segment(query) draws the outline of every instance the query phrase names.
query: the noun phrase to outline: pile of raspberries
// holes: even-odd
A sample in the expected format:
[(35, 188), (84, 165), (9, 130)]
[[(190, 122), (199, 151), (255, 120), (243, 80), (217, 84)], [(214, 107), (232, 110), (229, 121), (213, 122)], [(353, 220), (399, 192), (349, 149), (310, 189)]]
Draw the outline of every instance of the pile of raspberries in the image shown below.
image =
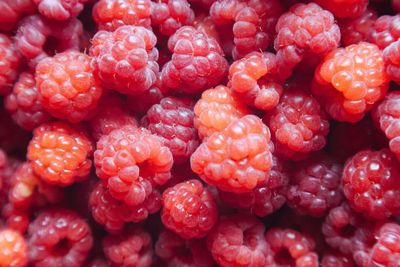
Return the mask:
[(400, 12), (400, 0), (0, 0), (0, 267), (7, 267), (285, 267), (400, 267)]

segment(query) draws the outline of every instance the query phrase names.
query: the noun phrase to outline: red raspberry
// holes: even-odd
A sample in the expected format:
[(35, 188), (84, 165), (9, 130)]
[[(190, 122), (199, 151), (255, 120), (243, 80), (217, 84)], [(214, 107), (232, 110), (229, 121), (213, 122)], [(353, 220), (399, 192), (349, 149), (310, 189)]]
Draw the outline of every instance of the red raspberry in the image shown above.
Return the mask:
[(9, 31), (13, 30), (19, 21), (21, 17), (25, 15), (34, 13), (36, 7), (32, 0), (4, 0), (0, 2), (0, 31)]
[(323, 55), (333, 50), (339, 45), (340, 37), (340, 31), (333, 16), (330, 12), (323, 9), (315, 3), (307, 4), (296, 4), (291, 7), (289, 11), (282, 15), (279, 19), (276, 26), (277, 35), (274, 44), (275, 49), (277, 53), (278, 66), (280, 66), (279, 74), (285, 78), (289, 77), (293, 68), (305, 57), (311, 57)]
[(385, 48), (383, 52), (383, 58), (386, 65), (386, 71), (390, 79), (397, 83), (398, 84), (400, 84), (400, 41), (395, 41)]
[(233, 266), (248, 266), (257, 267), (266, 266), (267, 250), (267, 244), (264, 237), (265, 226), (254, 217), (246, 215), (235, 215), (237, 216), (222, 219), (214, 230), (208, 235), (208, 247), (217, 263), (222, 267)]
[(367, 0), (328, 0), (330, 1), (322, 0), (317, 0), (314, 2), (316, 2), (326, 9), (333, 13), (337, 18), (355, 18), (360, 17), (367, 8), (369, 1)]
[(380, 49), (384, 49), (392, 43), (396, 41), (400, 38), (400, 15), (391, 16), (387, 15), (379, 17), (376, 21), (372, 29), (369, 37), (369, 41), (377, 45)]
[(157, 191), (153, 191), (142, 204), (134, 206), (130, 206), (121, 201), (119, 201), (113, 198), (106, 187), (102, 182), (99, 182), (93, 190), (90, 196), (89, 204), (93, 217), (97, 223), (105, 226), (108, 231), (117, 231), (122, 229), (126, 223), (133, 222), (139, 222), (145, 220), (149, 215), (158, 211), (161, 206), (161, 201), (159, 193)]
[(89, 0), (33, 0), (36, 5), (37, 5), (39, 13), (47, 18), (56, 20), (60, 20), (60, 21), (69, 19), (69, 18), (78, 16), (83, 9), (85, 3)]
[(162, 140), (145, 129), (138, 129), (130, 127), (124, 127), (114, 130), (109, 134), (102, 137), (97, 144), (97, 149), (94, 154), (94, 160), (98, 177), (106, 182), (112, 196), (119, 200), (123, 201), (129, 205), (138, 205), (144, 202), (155, 186), (165, 184), (170, 178), (170, 173), (173, 163), (172, 155), (169, 149), (163, 145)]
[(382, 226), (376, 234), (376, 244), (372, 248), (370, 253), (368, 263), (364, 266), (368, 267), (379, 266), (395, 266), (399, 264), (400, 258), (400, 249), (398, 245), (400, 241), (400, 225), (393, 223), (387, 223)]
[(246, 107), (234, 93), (227, 87), (221, 85), (203, 92), (200, 101), (199, 99), (194, 108), (195, 117), (194, 120), (194, 125), (198, 131), (200, 138), (204, 139), (210, 136), (215, 132), (219, 132), (226, 128), (230, 123), (250, 113)]
[(194, 21), (195, 16), (193, 11), (190, 6), (187, 0), (162, 0), (151, 3), (151, 20), (152, 26), (156, 28), (162, 35), (169, 36), (173, 35), (177, 30), (186, 25), (192, 25)]
[(28, 261), (28, 254), (27, 245), (25, 240), (21, 234), (13, 230), (9, 229), (4, 229), (0, 231), (0, 265), (3, 266), (22, 267), (27, 265)]
[[(197, 13), (196, 16), (194, 23), (194, 27), (208, 36), (214, 38), (218, 43), (221, 47), (225, 44), (221, 43), (220, 33), (217, 28), (216, 24), (213, 21), (209, 14), (205, 12), (206, 13)], [(211, 2), (209, 1), (215, 2), (217, 0), (199, 0), (204, 2), (207, 1)], [(199, 1), (197, 0), (192, 0), (192, 2), (195, 1)]]
[(318, 267), (318, 255), (314, 252), (315, 244), (314, 240), (310, 237), (291, 229), (271, 228), (266, 232), (265, 237), (267, 244), (267, 262), (265, 266), (285, 266), (308, 267)]
[(18, 81), (15, 84), (13, 90), (5, 99), (4, 103), (5, 107), (12, 117), (15, 122), (21, 127), (25, 129), (30, 131), (44, 123), (51, 122), (51, 117), (44, 109), (40, 100), (40, 96), (35, 83), (34, 74), (30, 72), (24, 72), (20, 74)]
[(347, 46), (368, 40), (369, 36), (374, 25), (378, 17), (374, 9), (368, 9), (360, 16), (355, 18), (351, 18), (343, 19), (338, 22), (340, 28), (342, 40), (341, 41), (344, 46)]
[(268, 179), (259, 185), (250, 192), (239, 194), (229, 192), (219, 191), (219, 195), (222, 201), (234, 208), (239, 208), (244, 211), (246, 210), (258, 216), (263, 217), (270, 215), (282, 207), (286, 202), (286, 197), (289, 181), (289, 175), (283, 162), (273, 155), (273, 164), (271, 170), (270, 170)]
[(215, 39), (194, 28), (189, 26), (185, 26), (177, 30), (175, 34), (171, 36), (168, 42), (168, 47), (172, 54), (171, 60), (164, 65), (161, 74), (163, 84), (167, 87), (179, 92), (189, 93), (193, 94), (201, 92), (211, 87), (219, 84), (225, 76), (228, 70), (228, 64), (218, 43)]
[(298, 162), (294, 168), (294, 171), (290, 181), (289, 189), (287, 195), (287, 200), (290, 207), (298, 213), (318, 217), (323, 217), (330, 209), (339, 205), (343, 198), (340, 185), (342, 172), (342, 165), (337, 162), (334, 158), (326, 154), (319, 154), (305, 161)]
[(215, 186), (219, 189), (225, 191), (239, 193), (250, 192), (258, 185), (268, 179), (268, 173), (272, 166), (272, 157), (270, 149), (270, 133), (268, 127), (257, 117), (253, 115), (248, 115), (234, 121), (226, 128), (221, 132), (215, 133), (202, 143), (196, 151), (192, 154), (191, 161), (192, 170), (200, 176), (207, 183)]
[(100, 30), (115, 31), (118, 27), (126, 25), (141, 26), (146, 28), (150, 28), (151, 20), (150, 18), (151, 14), (151, 0), (100, 0), (94, 5), (92, 13), (94, 21), (97, 23)]
[(31, 212), (28, 210), (16, 208), (16, 207), (9, 203), (5, 204), (1, 212), (2, 217), (6, 220), (6, 223), (7, 227), (18, 232), (22, 234), (26, 233), (30, 223)]
[(48, 124), (44, 124), (35, 129), (33, 133), (33, 137), (28, 147), (27, 159), (31, 162), (34, 173), (46, 182), (52, 184), (62, 186), (66, 186), (78, 181), (86, 179), (91, 167), (92, 163), (89, 158), (92, 154), (93, 148), (92, 144), (88, 136), (84, 130), (78, 126), (67, 124), (63, 122), (56, 122)]
[(345, 48), (339, 48), (329, 54), (322, 62), (316, 71), (312, 88), (313, 93), (325, 108), (328, 114), (335, 120), (350, 122), (356, 122), (362, 119), (367, 111), (371, 109), (375, 103), (384, 97), (388, 88), (388, 78), (385, 71), (385, 67), (382, 53), (377, 46), (369, 43), (362, 42), (355, 45), (351, 45)]
[(145, 127), (153, 133), (161, 137), (165, 146), (169, 148), (174, 158), (174, 163), (182, 163), (187, 161), (198, 146), (199, 142), (196, 129), (194, 128), (193, 121), (194, 117), (193, 106), (191, 99), (183, 98), (168, 97), (161, 100), (160, 104), (155, 104), (148, 110), (146, 115), (142, 120)]
[(93, 239), (89, 225), (73, 211), (61, 209), (53, 209), (41, 212), (37, 218), (30, 224), (28, 233), (29, 237), (29, 253), (30, 263), (36, 266), (50, 267), (51, 266), (81, 266), (88, 256), (93, 244)]
[(387, 149), (383, 149), (379, 151), (374, 151), (366, 150), (359, 152), (347, 161), (343, 173), (343, 187), (344, 193), (350, 204), (358, 211), (372, 218), (381, 219), (387, 218), (392, 215), (400, 215), (400, 202), (397, 197), (400, 192), (400, 168), (394, 154)]
[[(0, 33), (0, 95), (6, 94), (11, 89), (14, 82), (17, 79), (20, 65), (20, 56), (12, 40), (6, 35)], [(1, 2), (0, 5), (1, 7)]]
[(275, 26), (279, 17), (283, 12), (283, 8), (279, 0), (270, 0), (266, 1), (260, 0), (219, 0), (214, 2), (210, 9), (210, 15), (216, 25), (225, 29), (230, 32), (233, 32), (233, 43), (232, 58), (238, 59), (243, 57), (250, 52), (255, 51), (265, 51), (272, 42), (275, 31)]
[(33, 15), (23, 19), (20, 23), (16, 37), (16, 42), (18, 50), (25, 58), (29, 60), (30, 67), (34, 68), (41, 59), (67, 50), (79, 50), (80, 46), (80, 40), (83, 34), (83, 29), (82, 24), (76, 17), (66, 21), (55, 21), (49, 20), (44, 17), (37, 15)]
[(181, 237), (186, 239), (199, 238), (205, 237), (211, 229), (216, 224), (218, 217), (218, 210), (214, 199), (211, 193), (208, 189), (204, 188), (200, 181), (196, 180), (190, 180), (178, 184), (165, 190), (163, 194), (163, 208), (161, 214), (162, 221), (165, 226), (176, 233)]
[(95, 79), (93, 75), (93, 70), (91, 64), (91, 58), (85, 54), (73, 51), (68, 51), (57, 54), (53, 57), (46, 58), (40, 61), (36, 68), (35, 76), (38, 90), (40, 94), (42, 105), (50, 114), (57, 118), (67, 120), (73, 123), (76, 123), (88, 118), (97, 106), (98, 101), (102, 94), (102, 89), (99, 84)]
[(270, 128), (275, 140), (276, 149), (277, 153), (287, 158), (297, 160), (305, 158), (312, 152), (321, 150), (326, 145), (326, 139), (329, 129), (329, 122), (327, 117), (317, 100), (313, 96), (307, 92), (298, 88), (292, 88), (285, 92), (281, 98), (280, 103), (273, 109), (265, 114), (265, 120)]
[(92, 40), (91, 55), (94, 57), (92, 62), (95, 72), (100, 79), (104, 87), (118, 91), (125, 94), (131, 94), (136, 95), (142, 93), (150, 88), (155, 83), (159, 69), (157, 62), (158, 56), (158, 52), (155, 46), (157, 39), (153, 32), (145, 28), (138, 26), (121, 26), (115, 32), (98, 31)]
[(216, 266), (211, 255), (206, 246), (205, 239), (196, 239), (186, 240), (181, 238), (177, 235), (168, 231), (164, 231), (158, 235), (158, 239), (155, 245), (155, 249), (156, 255), (165, 261), (167, 267), (183, 266), (188, 267), (209, 267)]
[(151, 266), (153, 259), (153, 255), (152, 240), (150, 234), (138, 227), (129, 229), (121, 233), (113, 235), (109, 234), (103, 240), (103, 250), (106, 257), (111, 262), (112, 266), (126, 266), (147, 267)]
[(337, 251), (331, 250), (324, 252), (322, 259), (321, 264), (322, 267), (354, 267), (355, 265), (351, 257), (352, 256), (345, 255)]
[(160, 81), (158, 80), (155, 85), (154, 85), (148, 90), (139, 95), (135, 96), (128, 96), (127, 100), (128, 106), (129, 109), (135, 114), (139, 115), (143, 115), (154, 105), (160, 103), (160, 102), (164, 97), (167, 93), (167, 89), (162, 86)]

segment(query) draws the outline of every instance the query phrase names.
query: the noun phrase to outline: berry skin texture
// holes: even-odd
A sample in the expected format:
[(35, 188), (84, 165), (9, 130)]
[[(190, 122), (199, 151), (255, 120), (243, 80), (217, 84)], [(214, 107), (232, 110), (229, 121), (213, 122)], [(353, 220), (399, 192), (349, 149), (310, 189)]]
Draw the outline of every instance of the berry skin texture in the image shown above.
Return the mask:
[(0, 33), (0, 95), (8, 93), (12, 87), (13, 83), (17, 79), (20, 65), (20, 56), (12, 40), (6, 35)]
[(172, 177), (170, 172), (173, 164), (172, 152), (163, 144), (162, 140), (145, 129), (138, 129), (130, 127), (122, 127), (124, 128), (114, 130), (109, 134), (102, 137), (97, 144), (97, 149), (94, 154), (94, 159), (97, 176), (106, 182), (112, 196), (119, 200), (123, 201), (129, 205), (139, 205), (143, 203), (157, 185), (163, 185)]
[(215, 39), (200, 31), (190, 26), (184, 26), (175, 32), (168, 41), (168, 47), (172, 55), (171, 60), (164, 65), (162, 70), (161, 77), (163, 85), (175, 91), (193, 94), (199, 93), (211, 87), (218, 85), (224, 78), (228, 70), (228, 64), (223, 55), (223, 51), (218, 43)]
[(152, 240), (150, 234), (146, 232), (140, 228), (132, 228), (125, 231), (121, 233), (112, 235), (112, 234), (107, 235), (103, 240), (103, 250), (106, 257), (113, 265), (111, 266), (125, 266), (148, 267), (152, 264), (153, 251), (152, 244)]
[(66, 20), (72, 17), (76, 17), (83, 10), (85, 2), (89, 0), (33, 0), (36, 5), (37, 5), (39, 13), (47, 18), (61, 21)]
[(276, 152), (280, 155), (286, 158), (296, 160), (302, 159), (306, 157), (312, 152), (321, 150), (326, 145), (326, 137), (329, 131), (329, 122), (325, 113), (316, 99), (306, 91), (294, 88), (286, 91), (281, 98), (280, 103), (273, 109), (267, 112), (264, 119), (271, 130), (276, 146)]
[(377, 45), (380, 49), (384, 49), (394, 42), (398, 40), (400, 36), (400, 15), (391, 16), (387, 15), (379, 17), (376, 21), (372, 29), (369, 37), (369, 41)]
[(64, 266), (66, 267), (81, 266), (88, 256), (93, 244), (93, 239), (89, 225), (73, 211), (61, 209), (54, 209), (41, 212), (37, 218), (30, 224), (28, 232), (28, 243), (30, 263), (36, 266), (48, 267), (53, 266)]
[(67, 120), (72, 123), (76, 123), (88, 118), (97, 106), (98, 101), (102, 94), (102, 89), (98, 82), (94, 79), (93, 71), (91, 64), (91, 58), (85, 54), (74, 51), (68, 51), (57, 54), (53, 57), (49, 57), (41, 60), (37, 66), (35, 75), (37, 87), (43, 107), (54, 117)]
[(31, 14), (35, 12), (36, 7), (32, 0), (6, 0), (0, 2), (0, 31), (9, 31), (13, 30), (18, 23), (21, 17), (25, 15)]
[(376, 235), (376, 242), (371, 251), (369, 256), (370, 258), (366, 265), (367, 267), (382, 266), (394, 266), (398, 265), (400, 258), (400, 250), (398, 246), (400, 239), (400, 226), (395, 223), (389, 223), (382, 225)]
[(361, 42), (367, 41), (376, 21), (378, 17), (374, 9), (368, 9), (359, 17), (351, 19), (343, 19), (338, 22), (340, 28), (341, 34), (341, 41), (344, 46), (347, 46)]
[(242, 266), (257, 267), (266, 266), (267, 246), (264, 236), (265, 227), (261, 222), (254, 217), (246, 215), (238, 215), (228, 218), (222, 219), (216, 227), (209, 235), (207, 241), (208, 247), (212, 254), (215, 261), (222, 267), (235, 266), (239, 267)]
[(99, 0), (95, 5), (92, 12), (94, 21), (97, 23), (100, 30), (114, 31), (119, 27), (126, 25), (141, 26), (146, 28), (150, 28), (151, 20), (151, 0)]
[(388, 78), (385, 69), (382, 53), (377, 46), (369, 43), (362, 42), (355, 45), (351, 45), (345, 48), (339, 48), (327, 55), (315, 72), (312, 90), (313, 94), (325, 108), (328, 114), (335, 120), (347, 122), (356, 122), (362, 119), (367, 111), (371, 109), (375, 103), (384, 98), (388, 88)]
[(322, 258), (321, 265), (323, 267), (354, 267), (355, 265), (351, 257), (352, 256), (345, 255), (339, 252), (332, 250), (330, 251), (326, 251), (323, 256)]
[(161, 218), (164, 225), (169, 229), (176, 233), (181, 237), (185, 239), (200, 238), (205, 237), (211, 229), (217, 222), (218, 216), (218, 211), (217, 206), (211, 192), (204, 188), (200, 181), (196, 180), (190, 180), (179, 184), (178, 184), (165, 190), (163, 194), (163, 208), (161, 214)]
[(321, 0), (316, 0), (315, 2), (319, 4), (324, 8), (328, 10), (334, 14), (336, 18), (355, 18), (360, 17), (367, 8), (369, 1), (367, 0), (333, 0), (329, 1)]
[(203, 92), (201, 97), (196, 104), (194, 108), (195, 117), (194, 120), (194, 126), (198, 131), (199, 137), (203, 140), (216, 132), (219, 132), (226, 128), (230, 123), (250, 113), (246, 107), (234, 93), (232, 90), (225, 86), (220, 85), (218, 86), (207, 90)]
[[(283, 266), (310, 267), (318, 267), (318, 255), (313, 251), (315, 247), (315, 243), (313, 239), (294, 230), (290, 229), (271, 228), (265, 233), (265, 237), (267, 244), (267, 261), (265, 266), (276, 266), (278, 267)], [(286, 255), (287, 252), (290, 255)]]
[(14, 85), (12, 92), (6, 96), (4, 103), (5, 107), (12, 117), (15, 123), (24, 129), (30, 131), (44, 123), (47, 123), (51, 121), (51, 117), (44, 109), (40, 100), (40, 96), (36, 86), (35, 78), (33, 73), (29, 72), (24, 72), (19, 75), (19, 79)]
[(383, 50), (383, 57), (386, 67), (386, 71), (390, 79), (398, 84), (400, 84), (400, 41), (397, 41), (392, 43), (387, 47)]
[(141, 26), (123, 26), (112, 32), (98, 31), (92, 39), (92, 46), (89, 54), (93, 56), (92, 64), (94, 68), (95, 74), (101, 81), (103, 87), (114, 90), (124, 94), (129, 94), (136, 95), (148, 90), (155, 82), (159, 69), (157, 62), (158, 56), (158, 52), (155, 46), (157, 39), (153, 32)]
[(31, 163), (34, 173), (47, 183), (62, 186), (66, 186), (78, 181), (86, 179), (90, 171), (92, 163), (89, 158), (93, 151), (93, 146), (86, 132), (78, 126), (72, 125), (62, 122), (55, 122), (48, 124), (44, 124), (40, 126), (33, 131), (33, 137), (28, 147), (27, 158)]
[(375, 219), (383, 219), (391, 216), (400, 214), (400, 202), (397, 197), (400, 192), (400, 169), (394, 154), (387, 149), (383, 149), (379, 151), (373, 151), (367, 150), (361, 151), (356, 154), (346, 162), (343, 173), (343, 190), (346, 197), (350, 204), (355, 210)]
[(295, 211), (299, 213), (316, 217), (323, 217), (330, 209), (339, 205), (343, 198), (340, 185), (342, 172), (342, 165), (337, 162), (333, 157), (325, 154), (319, 154), (305, 161), (298, 162), (294, 168), (294, 171), (291, 177), (289, 189), (287, 195), (288, 205)]
[(167, 97), (162, 99), (160, 103), (154, 105), (148, 110), (146, 115), (142, 120), (142, 124), (153, 133), (161, 137), (165, 146), (169, 148), (174, 158), (174, 164), (187, 162), (191, 155), (199, 145), (197, 130), (194, 127), (193, 122), (194, 116), (192, 99), (186, 98)]
[(234, 121), (226, 128), (221, 132), (215, 133), (205, 140), (191, 156), (191, 168), (196, 173), (207, 183), (216, 187), (221, 190), (230, 192), (239, 193), (250, 192), (258, 185), (268, 179), (268, 173), (272, 166), (272, 157), (270, 149), (270, 133), (268, 127), (262, 123), (260, 119), (254, 115), (248, 115)]
[(28, 260), (28, 256), (27, 245), (25, 240), (23, 236), (19, 233), (13, 230), (7, 228), (0, 231), (0, 266), (21, 267), (26, 266)]

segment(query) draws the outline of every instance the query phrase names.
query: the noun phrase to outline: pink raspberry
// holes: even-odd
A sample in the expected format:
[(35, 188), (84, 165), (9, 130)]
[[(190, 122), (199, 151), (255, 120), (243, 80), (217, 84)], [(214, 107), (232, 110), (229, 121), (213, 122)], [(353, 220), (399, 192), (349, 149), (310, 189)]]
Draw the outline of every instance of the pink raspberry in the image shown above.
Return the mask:
[(356, 44), (363, 41), (367, 41), (374, 25), (378, 17), (375, 10), (371, 9), (367, 9), (361, 16), (355, 18), (351, 18), (343, 19), (338, 22), (340, 28), (342, 40), (341, 41), (344, 46), (348, 46), (354, 44)]
[(394, 266), (398, 265), (400, 258), (400, 250), (398, 246), (400, 239), (400, 226), (396, 223), (387, 223), (382, 226), (377, 232), (375, 238), (376, 238), (376, 242), (372, 248), (370, 253), (368, 262), (366, 265), (367, 267), (378, 266)]
[(10, 229), (7, 228), (0, 230), (0, 266), (20, 267), (27, 266), (28, 262), (28, 248), (25, 240), (23, 236), (19, 233)]
[(387, 15), (379, 17), (376, 21), (373, 28), (371, 30), (369, 38), (369, 41), (377, 45), (380, 49), (384, 49), (392, 43), (398, 40), (400, 36), (400, 15), (391, 16)]
[(18, 51), (14, 43), (9, 36), (0, 33), (0, 95), (8, 93), (12, 87), (13, 83), (17, 79), (19, 71), (20, 65), (20, 56)]
[(367, 0), (331, 0), (327, 1), (323, 0), (316, 0), (315, 2), (319, 4), (324, 8), (330, 11), (338, 18), (355, 18), (360, 17), (367, 8), (369, 1)]
[(400, 41), (396, 41), (387, 46), (383, 51), (383, 57), (386, 67), (386, 71), (390, 79), (398, 84), (400, 84)]
[(89, 0), (33, 0), (36, 5), (37, 5), (39, 13), (47, 18), (61, 21), (69, 19), (69, 18), (78, 16), (83, 9), (85, 3)]
[(0, 31), (11, 31), (15, 29), (15, 27), (23, 16), (26, 15), (35, 13), (36, 7), (32, 0), (4, 0), (0, 2)]

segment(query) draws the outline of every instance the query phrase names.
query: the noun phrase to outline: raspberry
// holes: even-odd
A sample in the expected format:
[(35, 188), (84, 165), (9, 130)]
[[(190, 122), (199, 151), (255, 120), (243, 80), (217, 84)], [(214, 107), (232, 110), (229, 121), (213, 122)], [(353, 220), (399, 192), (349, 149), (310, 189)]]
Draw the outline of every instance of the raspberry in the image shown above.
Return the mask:
[(339, 25), (341, 33), (341, 37), (342, 37), (341, 41), (344, 46), (347, 46), (368, 40), (369, 36), (374, 25), (378, 17), (374, 9), (367, 9), (362, 15), (356, 18), (350, 18), (339, 20)]
[(227, 87), (221, 85), (203, 92), (200, 100), (196, 104), (194, 108), (195, 117), (194, 120), (194, 125), (198, 132), (201, 139), (204, 139), (212, 135), (213, 133), (221, 131), (227, 127), (232, 122), (250, 113), (237, 96)]
[(151, 14), (151, 0), (100, 0), (94, 5), (92, 13), (94, 21), (97, 23), (100, 30), (115, 31), (118, 27), (126, 25), (141, 26), (146, 28), (150, 28), (151, 20), (150, 18)]
[(254, 214), (261, 217), (267, 216), (273, 213), (282, 207), (286, 202), (286, 197), (289, 181), (289, 174), (285, 167), (284, 163), (279, 159), (273, 155), (273, 164), (271, 170), (270, 170), (268, 179), (259, 185), (250, 192), (248, 193), (237, 194), (223, 191), (219, 191), (219, 195), (222, 201), (228, 204), (229, 206), (239, 208), (244, 211), (249, 209)]
[(126, 223), (133, 222), (139, 222), (144, 220), (151, 214), (155, 213), (160, 209), (161, 203), (160, 197), (157, 191), (153, 191), (142, 204), (134, 206), (130, 206), (121, 201), (119, 201), (113, 198), (106, 187), (102, 182), (98, 182), (90, 196), (89, 204), (93, 217), (97, 223), (105, 226), (108, 231), (117, 231), (122, 229)]
[(89, 225), (73, 211), (61, 209), (53, 209), (41, 212), (37, 218), (30, 224), (28, 233), (29, 237), (28, 241), (30, 262), (36, 266), (81, 266), (87, 257), (92, 247), (93, 239)]
[(265, 228), (263, 224), (254, 217), (245, 215), (235, 215), (237, 216), (222, 219), (214, 230), (210, 234), (207, 241), (208, 247), (212, 254), (215, 261), (222, 267), (229, 266), (251, 266), (255, 267), (260, 266), (266, 266), (267, 248), (267, 244), (264, 238), (264, 234)]
[(142, 93), (150, 88), (156, 81), (157, 74), (159, 70), (157, 62), (158, 56), (158, 52), (155, 46), (157, 39), (153, 32), (140, 26), (123, 26), (112, 32), (98, 31), (92, 40), (92, 46), (90, 50), (91, 55), (94, 57), (92, 63), (94, 67), (95, 73), (99, 78), (105, 88), (112, 89), (124, 94), (131, 94), (136, 95)]
[(31, 212), (26, 210), (17, 208), (12, 205), (13, 204), (7, 203), (8, 204), (4, 205), (1, 213), (2, 217), (6, 220), (6, 223), (7, 227), (18, 232), (22, 234), (26, 233), (30, 223)]
[(146, 115), (142, 120), (145, 127), (153, 133), (161, 137), (165, 146), (169, 148), (174, 158), (174, 163), (182, 163), (187, 161), (199, 145), (199, 141), (197, 135), (197, 131), (194, 127), (193, 122), (194, 117), (193, 108), (193, 104), (190, 99), (184, 98), (167, 97), (161, 100), (160, 104), (155, 104), (148, 110)]
[(0, 31), (9, 31), (13, 30), (19, 21), (21, 17), (25, 15), (34, 13), (36, 7), (32, 0), (4, 0), (0, 2)]
[(35, 83), (34, 74), (30, 72), (24, 72), (20, 74), (18, 81), (15, 84), (13, 90), (5, 99), (4, 103), (5, 107), (12, 117), (15, 122), (21, 127), (25, 129), (30, 131), (44, 123), (47, 123), (51, 121), (51, 117), (44, 109), (40, 100), (40, 96)]
[(396, 197), (400, 192), (400, 169), (394, 154), (387, 149), (383, 149), (379, 151), (372, 151), (368, 150), (360, 151), (347, 161), (343, 173), (343, 190), (346, 197), (354, 209), (370, 217), (378, 219), (383, 219), (391, 216), (400, 214), (400, 202)]
[(291, 88), (282, 95), (280, 102), (275, 108), (267, 112), (264, 118), (270, 128), (275, 140), (276, 150), (278, 154), (290, 159), (300, 160), (306, 157), (312, 152), (321, 150), (326, 145), (326, 139), (329, 129), (329, 122), (326, 115), (315, 98), (307, 92), (298, 88)]
[(159, 234), (158, 239), (155, 245), (155, 251), (156, 255), (165, 261), (167, 267), (181, 266), (194, 267), (211, 267), (215, 265), (212, 257), (210, 253), (207, 249), (206, 244), (204, 239), (197, 239), (185, 240), (181, 238), (177, 235), (168, 231), (164, 231)]
[(243, 57), (247, 54), (253, 51), (265, 51), (272, 42), (275, 31), (275, 26), (279, 17), (283, 12), (283, 8), (279, 0), (270, 0), (266, 1), (258, 0), (218, 0), (212, 4), (210, 11), (210, 15), (217, 26), (227, 29), (229, 32), (233, 33), (233, 44), (232, 57), (235, 59), (239, 59)]
[(389, 78), (394, 81), (398, 84), (400, 84), (400, 41), (395, 41), (385, 48), (383, 52), (383, 57), (386, 67), (386, 71), (388, 75)]
[(69, 18), (78, 16), (81, 11), (83, 10), (85, 2), (89, 0), (33, 0), (36, 5), (37, 5), (39, 13), (47, 18), (61, 21), (69, 19)]
[(296, 4), (291, 7), (289, 11), (283, 14), (279, 19), (276, 26), (277, 35), (274, 44), (275, 49), (277, 53), (278, 66), (280, 66), (279, 74), (280, 72), (284, 79), (289, 77), (293, 68), (305, 57), (311, 57), (323, 55), (333, 50), (339, 45), (340, 37), (340, 31), (338, 26), (335, 22), (333, 15), (330, 12), (323, 9), (315, 3), (307, 4)]
[(0, 33), (0, 95), (6, 94), (11, 89), (14, 82), (17, 79), (20, 65), (20, 56), (12, 40), (6, 35)]
[(93, 148), (91, 141), (85, 131), (78, 126), (67, 124), (63, 122), (56, 122), (48, 124), (44, 124), (35, 129), (33, 133), (33, 137), (28, 147), (27, 157), (31, 163), (34, 173), (47, 183), (62, 186), (66, 186), (78, 181), (86, 179), (91, 167), (92, 163), (89, 158), (92, 154)]
[(183, 238), (188, 239), (205, 237), (211, 229), (216, 224), (218, 217), (218, 213), (215, 201), (211, 193), (197, 180), (188, 180), (190, 181), (183, 182), (165, 190), (163, 194), (163, 208), (161, 214), (161, 218), (164, 225), (169, 229), (173, 231)]
[(133, 228), (121, 233), (113, 235), (107, 235), (103, 240), (103, 247), (104, 253), (113, 266), (129, 266), (146, 267), (151, 266), (153, 254), (152, 241), (150, 234), (146, 232), (140, 228)]
[(328, 251), (326, 251), (323, 256), (321, 263), (321, 266), (326, 267), (354, 267), (355, 265), (351, 257), (343, 254), (339, 252), (332, 250)]
[(369, 256), (369, 260), (366, 266), (395, 266), (399, 264), (400, 256), (400, 250), (398, 246), (400, 239), (400, 225), (393, 223), (389, 223), (382, 225), (376, 235), (376, 244), (373, 246)]
[(73, 51), (68, 51), (57, 54), (53, 57), (46, 58), (40, 61), (37, 66), (35, 76), (38, 90), (40, 94), (42, 105), (50, 114), (57, 118), (67, 120), (73, 123), (76, 123), (88, 118), (97, 106), (98, 101), (102, 94), (102, 89), (99, 84), (95, 79), (93, 75), (93, 70), (90, 64), (92, 59), (85, 54)]
[(287, 196), (288, 203), (291, 208), (297, 212), (317, 217), (323, 217), (330, 209), (339, 205), (343, 198), (340, 185), (342, 172), (342, 166), (332, 157), (326, 154), (319, 154), (305, 161), (298, 162), (294, 168), (294, 172), (292, 176)]
[(172, 54), (171, 60), (164, 65), (161, 74), (162, 81), (165, 86), (179, 92), (189, 93), (193, 94), (201, 92), (213, 86), (217, 85), (222, 81), (226, 74), (228, 69), (228, 65), (221, 48), (215, 39), (194, 28), (189, 26), (185, 26), (177, 30), (175, 34), (171, 36), (168, 42), (168, 47)]
[(400, 36), (400, 15), (391, 16), (387, 15), (379, 17), (376, 21), (372, 29), (369, 37), (369, 41), (377, 45), (380, 49), (384, 49), (392, 43), (398, 40)]
[(155, 186), (165, 184), (170, 178), (170, 173), (173, 163), (172, 155), (169, 149), (163, 145), (162, 140), (145, 129), (137, 129), (130, 127), (122, 127), (124, 128), (114, 130), (109, 134), (102, 137), (97, 144), (97, 149), (94, 154), (94, 160), (98, 177), (106, 182), (112, 196), (119, 200), (123, 201), (129, 205), (138, 205), (144, 202), (146, 198), (152, 191)]
[(148, 90), (139, 95), (135, 96), (128, 96), (127, 100), (128, 106), (129, 109), (134, 113), (140, 115), (138, 116), (143, 115), (147, 112), (149, 108), (156, 104), (161, 103), (159, 102), (163, 99), (167, 92), (167, 89), (162, 86), (160, 81), (157, 81), (155, 85), (154, 85)]
[(22, 267), (27, 265), (28, 260), (28, 256), (27, 245), (22, 235), (15, 231), (10, 229), (4, 229), (0, 231), (0, 265), (5, 266)]
[[(220, 33), (219, 32), (216, 25), (211, 18), (208, 13), (197, 13), (196, 16), (194, 23), (194, 27), (198, 30), (210, 37), (214, 38), (218, 43), (221, 46), (223, 46), (223, 43), (221, 43)], [(202, 1), (210, 1), (214, 2), (217, 0), (199, 0)], [(210, 5), (212, 4), (211, 2)]]
[(221, 132), (215, 133), (202, 143), (192, 155), (191, 160), (191, 164), (192, 170), (200, 176), (207, 183), (215, 186), (219, 189), (225, 191), (239, 193), (250, 192), (258, 185), (268, 179), (268, 173), (272, 166), (272, 158), (270, 148), (270, 133), (268, 127), (264, 125), (260, 119), (253, 115), (248, 115), (234, 121), (226, 128)]
[(333, 119), (348, 122), (356, 122), (362, 119), (367, 111), (371, 109), (375, 103), (384, 97), (388, 88), (388, 78), (386, 74), (382, 53), (377, 46), (369, 43), (362, 42), (355, 45), (351, 45), (345, 48), (339, 48), (327, 55), (315, 72), (314, 81), (312, 88), (313, 93), (325, 108), (327, 112)]
[(313, 251), (315, 247), (315, 242), (310, 237), (306, 236), (301, 233), (291, 229), (271, 228), (266, 232), (265, 237), (267, 244), (267, 264), (264, 266), (279, 266), (318, 267), (318, 255)]
[(369, 1), (367, 0), (332, 0), (328, 1), (322, 0), (318, 0), (314, 1), (316, 2), (326, 9), (333, 13), (337, 18), (357, 18), (361, 16), (365, 11), (367, 8)]
[(187, 0), (162, 0), (151, 3), (151, 20), (152, 26), (158, 30), (162, 35), (169, 36), (173, 35), (180, 28), (185, 25), (192, 25), (194, 21), (195, 16), (193, 11), (190, 6)]

